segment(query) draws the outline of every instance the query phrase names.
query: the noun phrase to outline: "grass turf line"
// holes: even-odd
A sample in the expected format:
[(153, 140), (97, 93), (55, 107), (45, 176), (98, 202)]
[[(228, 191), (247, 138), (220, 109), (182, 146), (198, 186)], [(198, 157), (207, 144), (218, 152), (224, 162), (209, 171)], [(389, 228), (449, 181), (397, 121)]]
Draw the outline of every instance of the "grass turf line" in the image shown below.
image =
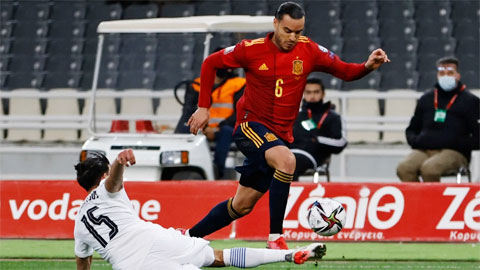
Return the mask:
[[(304, 265), (295, 265), (288, 263), (280, 263), (262, 266), (255, 269), (413, 269), (480, 269), (480, 245), (476, 244), (422, 243), (333, 243), (327, 242), (327, 254), (321, 262), (320, 260), (317, 267), (312, 261)], [(0, 240), (0, 269), (75, 269), (73, 250), (74, 244), (72, 240)], [(265, 242), (256, 242), (236, 240), (225, 240), (221, 241), (212, 241), (211, 246), (217, 249), (236, 247), (242, 246), (256, 248), (261, 248), (265, 247)], [(100, 258), (95, 260), (93, 269), (111, 269), (110, 265), (104, 261), (95, 253), (94, 258)], [(309, 244), (305, 242), (288, 242), (291, 248)], [(28, 260), (19, 260), (14, 258), (25, 258)], [(225, 269), (239, 269), (230, 267)]]

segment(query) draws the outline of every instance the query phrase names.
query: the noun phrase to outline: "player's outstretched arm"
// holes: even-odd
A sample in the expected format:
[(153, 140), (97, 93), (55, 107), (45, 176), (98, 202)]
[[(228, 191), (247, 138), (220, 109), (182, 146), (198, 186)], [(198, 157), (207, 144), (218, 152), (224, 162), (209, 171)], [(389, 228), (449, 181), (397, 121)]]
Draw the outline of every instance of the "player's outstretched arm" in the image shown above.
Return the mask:
[(110, 173), (105, 183), (105, 186), (108, 191), (112, 193), (120, 191), (123, 187), (123, 177), (124, 167), (126, 166), (128, 167), (136, 163), (135, 157), (132, 149), (127, 149), (119, 153), (115, 161), (114, 161), (110, 170)]
[(92, 260), (92, 256), (88, 256), (90, 257), (82, 258), (76, 257), (77, 270), (89, 270), (92, 268), (90, 268)]
[(374, 70), (378, 68), (384, 63), (390, 62), (390, 60), (387, 55), (381, 48), (374, 50), (370, 55), (366, 63), (365, 62), (365, 66), (367, 69)]

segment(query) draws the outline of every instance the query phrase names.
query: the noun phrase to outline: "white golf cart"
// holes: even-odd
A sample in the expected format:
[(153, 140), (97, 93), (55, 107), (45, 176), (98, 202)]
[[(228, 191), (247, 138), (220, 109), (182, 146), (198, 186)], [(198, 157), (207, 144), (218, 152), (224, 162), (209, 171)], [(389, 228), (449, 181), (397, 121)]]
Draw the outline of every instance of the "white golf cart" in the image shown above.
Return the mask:
[[(115, 33), (205, 33), (204, 59), (210, 52), (210, 41), (215, 33), (235, 32), (242, 33), (268, 32), (272, 30), (273, 17), (267, 16), (198, 16), (175, 18), (163, 18), (132, 20), (125, 20), (101, 22), (97, 29), (99, 36), (93, 81), (92, 86), (88, 129), (92, 136), (83, 144), (80, 159), (84, 159), (92, 151), (104, 153), (111, 161), (122, 149), (131, 148), (136, 152), (137, 165), (126, 171), (125, 176), (126, 180), (155, 181), (173, 179), (197, 179), (214, 180), (214, 175), (209, 143), (204, 135), (140, 133), (98, 132), (97, 123), (102, 116), (95, 113), (95, 105), (97, 96), (102, 96), (97, 90), (100, 69), (105, 35)], [(137, 119), (157, 121), (161, 120), (162, 116), (148, 115), (120, 115), (108, 118), (108, 120), (125, 119), (132, 121)], [(173, 97), (173, 90), (163, 91), (142, 91), (142, 97), (149, 98), (164, 98), (168, 96)], [(123, 97), (120, 91), (108, 97), (112, 98)]]

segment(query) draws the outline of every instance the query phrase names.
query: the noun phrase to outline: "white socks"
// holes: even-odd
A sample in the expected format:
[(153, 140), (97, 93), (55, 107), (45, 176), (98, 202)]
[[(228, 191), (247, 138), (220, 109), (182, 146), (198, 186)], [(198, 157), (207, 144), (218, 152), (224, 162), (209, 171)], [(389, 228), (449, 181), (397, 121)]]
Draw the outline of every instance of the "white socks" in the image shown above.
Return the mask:
[(253, 267), (264, 264), (269, 263), (278, 262), (282, 262), (286, 261), (285, 255), (292, 253), (292, 250), (279, 250), (267, 249), (245, 248), (233, 248), (231, 249), (224, 249), (223, 254), (224, 262), (226, 266), (233, 266), (241, 268)]

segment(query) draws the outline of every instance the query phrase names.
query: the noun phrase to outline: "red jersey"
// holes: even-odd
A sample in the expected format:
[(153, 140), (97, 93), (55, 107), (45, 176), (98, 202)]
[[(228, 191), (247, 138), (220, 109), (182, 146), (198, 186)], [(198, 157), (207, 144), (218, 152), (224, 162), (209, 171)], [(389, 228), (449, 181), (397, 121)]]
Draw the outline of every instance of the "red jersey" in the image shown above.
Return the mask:
[(298, 113), (308, 75), (314, 71), (325, 72), (346, 81), (354, 80), (362, 77), (370, 72), (363, 64), (345, 63), (336, 55), (304, 36), (300, 37), (294, 48), (290, 51), (282, 51), (271, 41), (273, 33), (269, 33), (266, 37), (252, 40), (244, 40), (234, 46), (228, 47), (209, 56), (202, 65), (201, 76), (201, 88), (198, 106), (210, 108), (210, 100), (216, 68), (244, 68), (246, 76), (246, 85), (243, 96), (237, 103), (237, 116), (236, 127), (241, 123), (249, 121), (260, 122), (285, 141), (293, 142), (292, 128)]

